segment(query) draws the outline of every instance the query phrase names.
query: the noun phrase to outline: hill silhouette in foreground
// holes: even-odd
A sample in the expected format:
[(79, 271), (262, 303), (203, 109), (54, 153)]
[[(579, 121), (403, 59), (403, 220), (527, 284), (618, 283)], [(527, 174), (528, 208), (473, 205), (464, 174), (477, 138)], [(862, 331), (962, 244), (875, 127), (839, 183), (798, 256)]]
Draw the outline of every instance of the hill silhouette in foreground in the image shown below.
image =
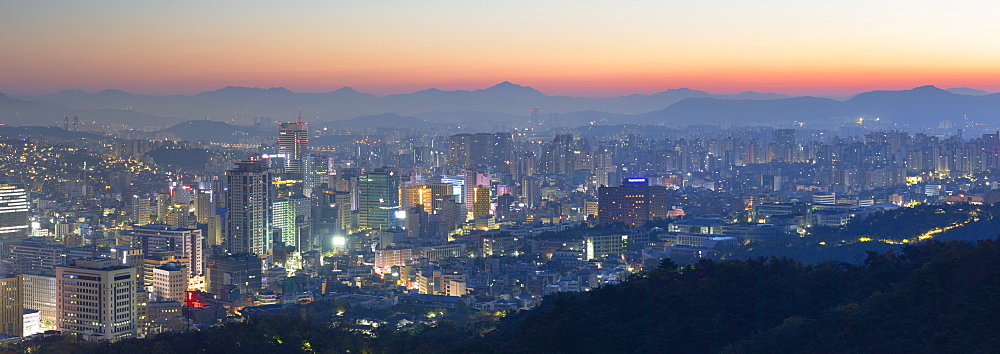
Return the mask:
[(477, 322), (463, 327), (443, 320), (438, 326), (405, 332), (381, 331), (373, 339), (326, 323), (312, 314), (320, 303), (288, 308), (285, 315), (272, 316), (200, 331), (163, 334), (153, 338), (99, 344), (78, 342), (68, 337), (54, 337), (26, 342), (5, 348), (12, 351), (93, 353), (272, 352), (581, 352), (995, 352), (1000, 346), (1000, 264), (1000, 240), (992, 239), (974, 243), (963, 241), (931, 241), (903, 247), (899, 252), (870, 253), (860, 265), (831, 261), (809, 266), (787, 258), (763, 258), (751, 260), (703, 261), (679, 270), (669, 259), (649, 272), (635, 276), (621, 284), (581, 293), (562, 293), (547, 297), (537, 309), (510, 314), (498, 321)]

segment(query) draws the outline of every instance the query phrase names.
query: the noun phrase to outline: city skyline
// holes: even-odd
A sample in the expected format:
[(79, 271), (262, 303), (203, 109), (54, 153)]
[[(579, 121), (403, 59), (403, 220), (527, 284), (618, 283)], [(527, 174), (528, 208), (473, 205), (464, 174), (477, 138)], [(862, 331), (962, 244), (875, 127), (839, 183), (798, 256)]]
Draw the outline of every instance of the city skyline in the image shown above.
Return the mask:
[(484, 87), (507, 79), (552, 94), (593, 97), (656, 92), (680, 86), (727, 94), (749, 90), (797, 95), (837, 96), (875, 89), (902, 89), (931, 84), (943, 87), (969, 87), (991, 91), (1000, 90), (1000, 54), (980, 38), (999, 29), (988, 14), (999, 5), (977, 1), (942, 4), (927, 1), (868, 3), (858, 1), (818, 4), (710, 1), (693, 4), (642, 2), (623, 5), (600, 2), (582, 4), (554, 1), (539, 4), (516, 1), (486, 5), (437, 2), (394, 4), (386, 2), (349, 3), (256, 1), (248, 3), (223, 1), (208, 3), (195, 2), (18, 3), (0, 4), (8, 18), (2, 21), (0, 36), (13, 50), (0, 55), (0, 62), (10, 69), (0, 75), (0, 91), (19, 95), (42, 94), (66, 89), (101, 90), (111, 88), (146, 94), (189, 94), (228, 86), (283, 87), (302, 92), (325, 92), (346, 86), (381, 95), (433, 88), (448, 90)]

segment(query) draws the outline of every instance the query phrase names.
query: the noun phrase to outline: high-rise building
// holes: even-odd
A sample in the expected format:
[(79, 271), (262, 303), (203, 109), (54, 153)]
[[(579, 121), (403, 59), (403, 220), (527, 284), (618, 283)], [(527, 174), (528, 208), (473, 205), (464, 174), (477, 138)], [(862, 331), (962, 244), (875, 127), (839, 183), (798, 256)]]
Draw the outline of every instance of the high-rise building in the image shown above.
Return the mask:
[(271, 174), (264, 164), (258, 160), (236, 162), (236, 168), (226, 171), (228, 186), (226, 194), (226, 249), (232, 253), (249, 253), (257, 255), (263, 255), (271, 248), (269, 218)]
[(401, 201), (400, 205), (404, 210), (414, 206), (420, 205), (425, 210), (432, 210), (433, 206), (433, 195), (430, 187), (421, 185), (422, 186), (414, 186), (403, 188), (401, 191)]
[(298, 242), (297, 232), (295, 219), (296, 214), (293, 204), (292, 199), (287, 197), (276, 198), (272, 203), (271, 218), (271, 224), (276, 233), (274, 242), (281, 242), (285, 246), (297, 246)]
[(229, 292), (228, 287), (235, 287), (240, 294), (256, 294), (261, 291), (262, 283), (262, 264), (260, 258), (251, 254), (233, 254), (209, 258), (207, 270), (207, 286), (210, 293), (218, 294), (228, 298)]
[(490, 211), (491, 191), (490, 187), (477, 185), (478, 186), (474, 186), (473, 200), (471, 204), (472, 208), (471, 212), (473, 220), (474, 219), (486, 218), (490, 216)]
[(391, 227), (392, 223), (395, 218), (395, 213), (399, 208), (399, 178), (394, 171), (383, 168), (379, 168), (371, 172), (363, 174), (358, 180), (359, 203), (358, 208), (359, 213), (358, 221), (360, 229), (383, 229)]
[(57, 328), (62, 331), (76, 333), (91, 341), (99, 341), (108, 340), (113, 341), (136, 336), (138, 322), (138, 280), (136, 267), (119, 266), (116, 260), (104, 258), (90, 258), (75, 261), (74, 266), (61, 266), (56, 268), (56, 279), (61, 279), (57, 284)]
[(29, 214), (29, 207), (26, 190), (22, 186), (15, 184), (0, 184), (0, 239), (10, 239), (24, 237), (28, 236), (30, 229), (28, 214)]
[(308, 174), (308, 143), (309, 139), (308, 132), (307, 123), (299, 121), (287, 123), (279, 123), (279, 133), (278, 140), (279, 154), (285, 155), (284, 173), (301, 176)]
[(204, 252), (205, 242), (201, 229), (191, 229), (159, 224), (135, 226), (132, 230), (123, 231), (123, 234), (132, 236), (135, 246), (141, 249), (143, 254), (148, 255), (161, 252), (173, 252), (176, 257), (180, 258), (189, 259), (188, 271), (190, 276), (200, 276), (204, 274)]
[(640, 226), (646, 221), (667, 217), (667, 188), (662, 186), (650, 186), (646, 178), (629, 178), (624, 181), (620, 187), (600, 187), (598, 193), (598, 219), (601, 224), (623, 223), (630, 226)]
[(24, 311), (22, 299), (21, 278), (15, 275), (0, 277), (0, 333), (16, 336), (23, 336), (23, 319)]

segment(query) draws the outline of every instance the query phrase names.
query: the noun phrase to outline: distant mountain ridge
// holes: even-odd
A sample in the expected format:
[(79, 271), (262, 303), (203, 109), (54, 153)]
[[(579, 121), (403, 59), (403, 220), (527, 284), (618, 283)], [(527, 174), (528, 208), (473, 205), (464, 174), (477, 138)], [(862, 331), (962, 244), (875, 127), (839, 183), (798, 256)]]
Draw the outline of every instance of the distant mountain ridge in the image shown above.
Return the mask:
[(959, 122), (966, 119), (981, 122), (1000, 123), (1000, 94), (992, 94), (975, 96), (955, 93), (929, 85), (908, 90), (886, 91), (872, 91), (859, 94), (845, 101), (811, 97), (799, 97), (769, 100), (723, 100), (715, 98), (695, 98), (683, 100), (664, 109), (634, 116), (636, 123), (676, 125), (713, 123), (717, 122), (744, 125), (802, 122), (811, 123), (822, 123), (854, 121), (859, 118), (884, 120), (898, 124), (936, 125), (943, 121)]
[[(0, 124), (20, 126), (31, 125), (62, 125), (64, 118), (78, 116), (83, 124), (91, 124), (95, 121), (99, 124), (128, 124), (134, 127), (153, 126), (160, 126), (174, 124), (181, 121), (180, 119), (157, 116), (129, 109), (104, 107), (106, 105), (93, 105), (89, 107), (69, 108), (47, 103), (13, 98), (0, 93)], [(103, 92), (87, 97), (108, 97), (111, 93)], [(76, 95), (80, 93), (67, 92), (63, 96)]]
[[(397, 127), (457, 123), (494, 122), (511, 123), (533, 119), (531, 112), (537, 108), (537, 120), (567, 127), (592, 124), (654, 124), (677, 125), (716, 123), (743, 125), (802, 122), (807, 123), (846, 122), (860, 117), (879, 118), (902, 124), (936, 124), (941, 121), (970, 119), (982, 122), (1000, 121), (1000, 95), (967, 88), (940, 89), (931, 85), (908, 90), (864, 92), (845, 100), (810, 97), (790, 97), (785, 95), (747, 91), (736, 94), (717, 94), (685, 88), (671, 89), (653, 94), (636, 94), (600, 99), (547, 95), (533, 88), (505, 81), (490, 87), (474, 90), (452, 90), (428, 89), (406, 94), (397, 94), (380, 97), (346, 87), (323, 93), (297, 93), (281, 87), (259, 88), (232, 86), (191, 95), (154, 96), (128, 93), (120, 90), (106, 90), (92, 94), (77, 90), (62, 91), (30, 100), (0, 96), (0, 123), (16, 125), (59, 124), (63, 116), (80, 115), (81, 120), (101, 124), (114, 123), (144, 126), (169, 126), (183, 121), (204, 120), (248, 123), (259, 116), (274, 120), (294, 119), (296, 112), (303, 111), (303, 120), (315, 123), (330, 122), (353, 127), (371, 126), (381, 121), (395, 121)], [(391, 111), (396, 117), (384, 116)]]
[(216, 120), (244, 119), (248, 121), (255, 117), (267, 117), (279, 120), (292, 117), (301, 109), (307, 121), (324, 121), (393, 112), (402, 116), (412, 116), (423, 113), (473, 111), (525, 116), (536, 107), (543, 113), (563, 113), (594, 110), (616, 113), (637, 114), (665, 108), (683, 99), (697, 97), (711, 97), (725, 99), (772, 99), (789, 97), (784, 95), (747, 92), (731, 95), (719, 95), (691, 89), (672, 89), (654, 94), (639, 94), (603, 99), (581, 98), (545, 94), (533, 88), (505, 81), (487, 88), (474, 90), (442, 90), (433, 88), (406, 94), (395, 94), (382, 97), (360, 92), (348, 87), (324, 93), (296, 93), (281, 87), (257, 88), (232, 86), (187, 96), (183, 95), (154, 96), (128, 93), (120, 90), (107, 90), (92, 94), (77, 90), (68, 90), (34, 98), (37, 102), (69, 109), (109, 109), (132, 110), (163, 117), (177, 117), (181, 120), (205, 119)]

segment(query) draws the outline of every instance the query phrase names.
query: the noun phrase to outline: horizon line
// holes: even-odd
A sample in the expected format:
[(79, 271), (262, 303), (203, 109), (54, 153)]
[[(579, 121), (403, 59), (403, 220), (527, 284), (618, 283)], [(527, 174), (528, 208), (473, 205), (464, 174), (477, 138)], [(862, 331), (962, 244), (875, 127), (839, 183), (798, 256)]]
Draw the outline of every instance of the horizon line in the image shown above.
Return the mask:
[[(578, 95), (584, 92), (600, 93), (596, 90), (576, 91), (577, 95), (544, 92), (529, 85), (522, 85), (506, 80), (488, 87), (469, 89), (440, 89), (436, 87), (429, 87), (412, 91), (404, 91), (381, 94), (361, 91), (350, 86), (344, 86), (331, 90), (309, 90), (295, 91), (284, 86), (273, 86), (269, 87), (229, 85), (212, 90), (207, 90), (190, 93), (180, 93), (154, 94), (131, 91), (115, 88), (110, 88), (99, 90), (92, 90), (73, 88), (62, 89), (41, 94), (13, 95), (1, 90), (0, 94), (17, 97), (38, 98), (65, 92), (82, 92), (90, 95), (94, 95), (109, 91), (119, 91), (127, 94), (157, 97), (178, 96), (192, 96), (229, 89), (249, 89), (265, 91), (270, 90), (284, 90), (294, 94), (327, 94), (346, 89), (363, 94), (371, 95), (380, 98), (397, 95), (408, 95), (426, 91), (461, 92), (468, 92), (483, 91), (506, 84), (512, 86), (530, 89), (550, 97), (565, 97), (585, 99), (602, 99), (617, 98), (635, 95), (643, 95), (648, 96), (676, 90), (686, 90), (703, 92), (714, 95), (735, 95), (751, 93), (766, 95), (784, 95), (788, 98), (799, 97), (848, 98), (862, 93), (880, 91), (906, 91), (924, 87), (934, 87), (942, 90), (963, 89), (975, 90), (993, 94), (993, 92), (966, 86), (942, 88), (934, 84), (916, 86), (906, 89), (877, 89), (857, 91), (851, 91), (851, 93), (819, 95), (781, 92), (763, 92), (750, 89), (715, 92), (696, 88), (682, 87), (659, 89), (646, 92), (617, 90), (605, 91), (605, 95)], [(803, 90), (806, 91), (820, 91), (823, 89)]]

